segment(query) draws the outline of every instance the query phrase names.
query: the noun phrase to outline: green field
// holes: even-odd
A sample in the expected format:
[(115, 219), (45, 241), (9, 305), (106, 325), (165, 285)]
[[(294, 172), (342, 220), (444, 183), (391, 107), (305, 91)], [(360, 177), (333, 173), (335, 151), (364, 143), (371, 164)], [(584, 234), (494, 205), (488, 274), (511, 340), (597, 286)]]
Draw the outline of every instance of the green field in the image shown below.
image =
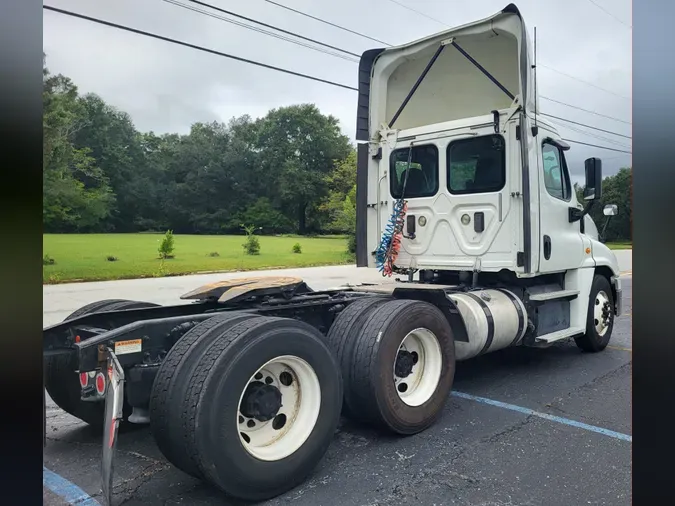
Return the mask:
[[(260, 236), (260, 255), (246, 255), (242, 246), (245, 236), (215, 236), (175, 235), (174, 258), (160, 261), (157, 250), (164, 234), (43, 234), (43, 255), (47, 255), (56, 262), (52, 265), (43, 265), (43, 283), (122, 279), (174, 275), (213, 271), (237, 271), (276, 268), (346, 264), (355, 261), (347, 253), (347, 238), (334, 236), (314, 238), (287, 236)], [(295, 243), (301, 244), (302, 254), (293, 253), (292, 248)], [(115, 256), (117, 261), (107, 261), (106, 256)], [(219, 256), (208, 256), (216, 251)]]
[(632, 242), (614, 242), (610, 243), (606, 243), (606, 244), (609, 248), (613, 250), (617, 250), (632, 249)]

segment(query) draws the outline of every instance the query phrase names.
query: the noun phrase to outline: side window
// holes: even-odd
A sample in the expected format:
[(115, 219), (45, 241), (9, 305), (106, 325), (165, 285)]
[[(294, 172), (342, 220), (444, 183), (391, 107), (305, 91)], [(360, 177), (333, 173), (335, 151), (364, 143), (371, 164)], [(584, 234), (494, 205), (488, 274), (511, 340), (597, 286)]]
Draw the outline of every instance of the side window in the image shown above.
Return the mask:
[(506, 178), (505, 161), (505, 147), (503, 138), (498, 135), (492, 135), (454, 141), (447, 147), (447, 166), (448, 190), (453, 194), (464, 194), (498, 192), (504, 187)]
[(542, 146), (543, 170), (544, 182), (548, 193), (555, 198), (567, 201), (571, 198), (569, 177), (567, 173), (567, 169), (563, 153), (558, 147), (546, 141)]
[(402, 197), (407, 199), (434, 196), (438, 190), (438, 148), (434, 145), (412, 146), (412, 156), (409, 171), (408, 162), (410, 148), (404, 148), (393, 151), (390, 157), (390, 188), (392, 196), (397, 199)]

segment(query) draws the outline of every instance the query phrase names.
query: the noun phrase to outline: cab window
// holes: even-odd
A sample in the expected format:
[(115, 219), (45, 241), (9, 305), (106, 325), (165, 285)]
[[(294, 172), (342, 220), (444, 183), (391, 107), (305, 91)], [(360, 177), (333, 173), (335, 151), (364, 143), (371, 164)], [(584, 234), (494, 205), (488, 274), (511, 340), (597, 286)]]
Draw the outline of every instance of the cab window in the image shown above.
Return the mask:
[(487, 193), (500, 191), (504, 188), (506, 179), (505, 160), (505, 148), (503, 138), (499, 135), (490, 135), (454, 141), (447, 147), (447, 168), (448, 190), (453, 194)]
[(569, 201), (571, 197), (571, 188), (569, 176), (563, 152), (560, 148), (549, 142), (544, 142), (542, 147), (543, 169), (544, 184), (548, 193), (555, 198), (566, 201)]
[[(390, 154), (390, 188), (392, 196), (397, 199), (402, 198), (407, 199), (412, 198), (429, 197), (435, 195), (438, 190), (438, 148), (434, 145), (421, 145), (410, 148), (397, 149)], [(410, 149), (413, 149), (409, 168), (408, 164)]]

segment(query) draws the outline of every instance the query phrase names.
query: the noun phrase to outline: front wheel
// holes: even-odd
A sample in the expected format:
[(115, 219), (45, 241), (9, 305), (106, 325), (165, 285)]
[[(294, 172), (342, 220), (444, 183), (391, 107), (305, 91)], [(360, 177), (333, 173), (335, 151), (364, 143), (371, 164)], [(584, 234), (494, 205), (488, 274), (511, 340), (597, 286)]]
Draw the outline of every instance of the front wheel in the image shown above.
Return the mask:
[(593, 281), (590, 294), (587, 315), (586, 333), (582, 336), (575, 338), (576, 345), (584, 351), (591, 352), (598, 352), (604, 350), (607, 346), (610, 340), (613, 328), (614, 320), (614, 304), (613, 295), (610, 284), (606, 277), (600, 275), (596, 275)]

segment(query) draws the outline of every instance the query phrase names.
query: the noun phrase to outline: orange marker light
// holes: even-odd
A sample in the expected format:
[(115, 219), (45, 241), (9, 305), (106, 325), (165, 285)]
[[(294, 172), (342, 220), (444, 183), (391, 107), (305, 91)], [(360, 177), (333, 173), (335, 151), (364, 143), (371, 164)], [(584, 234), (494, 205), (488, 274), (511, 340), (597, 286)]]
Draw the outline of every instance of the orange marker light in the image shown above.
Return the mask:
[(591, 248), (586, 248), (585, 252), (587, 253), (585, 254), (590, 254), (591, 252)]

